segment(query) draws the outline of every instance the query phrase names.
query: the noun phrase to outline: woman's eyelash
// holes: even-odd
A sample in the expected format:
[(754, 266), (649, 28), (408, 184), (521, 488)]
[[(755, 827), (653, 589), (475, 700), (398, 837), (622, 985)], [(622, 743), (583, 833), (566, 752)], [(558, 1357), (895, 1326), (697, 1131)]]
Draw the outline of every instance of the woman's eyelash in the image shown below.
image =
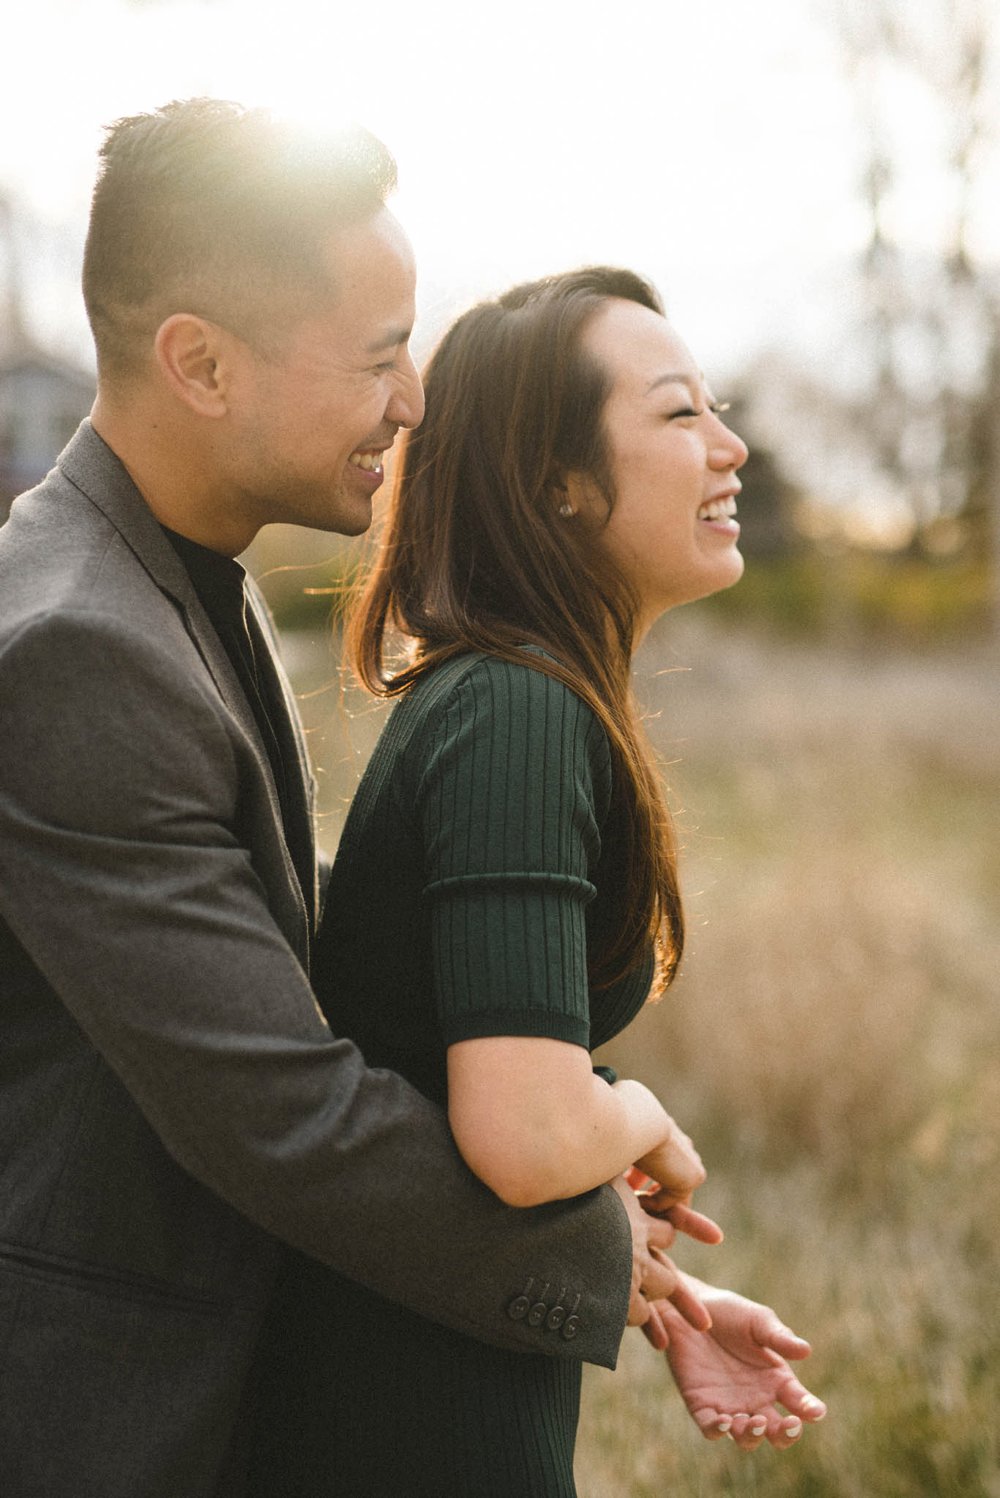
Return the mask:
[[(730, 410), (731, 403), (727, 401), (713, 402), (707, 404), (706, 409), (713, 414), (720, 415)], [(699, 417), (703, 412), (690, 407), (686, 407), (670, 413), (670, 419), (685, 417)]]

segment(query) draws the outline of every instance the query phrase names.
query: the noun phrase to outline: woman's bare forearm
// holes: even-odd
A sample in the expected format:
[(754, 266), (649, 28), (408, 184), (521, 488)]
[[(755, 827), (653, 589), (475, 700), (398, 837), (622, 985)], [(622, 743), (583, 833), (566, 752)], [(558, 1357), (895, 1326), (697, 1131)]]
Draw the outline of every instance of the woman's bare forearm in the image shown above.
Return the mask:
[(581, 1047), (553, 1040), (530, 1037), (490, 1037), (458, 1043), (449, 1049), (449, 1120), (459, 1148), (470, 1168), (506, 1203), (523, 1207), (578, 1195), (615, 1177), (636, 1161), (671, 1161), (677, 1178), (669, 1184), (683, 1186), (686, 1195), (699, 1184), (704, 1174), (692, 1147), (648, 1088), (630, 1079), (611, 1086), (593, 1074), (588, 1053)]

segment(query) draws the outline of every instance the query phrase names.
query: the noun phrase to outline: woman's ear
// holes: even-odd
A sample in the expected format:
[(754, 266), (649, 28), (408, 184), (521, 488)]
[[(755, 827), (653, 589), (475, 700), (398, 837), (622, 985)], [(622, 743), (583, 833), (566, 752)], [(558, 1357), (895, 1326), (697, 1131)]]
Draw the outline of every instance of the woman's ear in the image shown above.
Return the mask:
[(577, 517), (593, 518), (600, 500), (598, 490), (592, 478), (580, 471), (571, 471), (552, 484), (551, 491), (559, 517), (568, 522)]
[(235, 351), (231, 335), (218, 325), (193, 314), (177, 313), (166, 319), (158, 329), (154, 341), (154, 353), (160, 373), (173, 394), (198, 415), (213, 418), (224, 416), (228, 408), (227, 394)]
[(558, 515), (563, 519), (572, 519), (578, 512), (577, 508), (570, 497), (567, 488), (563, 483), (552, 487)]

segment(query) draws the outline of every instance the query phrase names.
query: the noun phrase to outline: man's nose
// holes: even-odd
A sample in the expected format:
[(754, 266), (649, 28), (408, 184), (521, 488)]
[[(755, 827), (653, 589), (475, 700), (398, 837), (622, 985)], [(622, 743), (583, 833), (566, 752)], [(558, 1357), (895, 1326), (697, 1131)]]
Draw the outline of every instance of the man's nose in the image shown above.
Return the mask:
[(418, 426), (423, 418), (425, 406), (423, 387), (419, 374), (411, 357), (407, 352), (405, 368), (401, 370), (399, 383), (393, 395), (386, 413), (387, 417), (401, 427), (410, 428)]

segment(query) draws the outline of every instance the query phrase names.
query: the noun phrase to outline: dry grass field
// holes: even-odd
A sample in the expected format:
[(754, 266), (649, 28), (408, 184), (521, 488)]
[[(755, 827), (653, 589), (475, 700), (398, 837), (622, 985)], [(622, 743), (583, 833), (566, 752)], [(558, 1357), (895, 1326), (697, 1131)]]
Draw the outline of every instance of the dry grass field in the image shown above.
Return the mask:
[[(661, 1359), (630, 1332), (617, 1373), (587, 1370), (578, 1473), (581, 1498), (699, 1498), (720, 1494), (810, 1498), (1000, 1498), (1000, 1004), (1000, 660), (982, 645), (944, 655), (874, 654), (771, 641), (720, 627), (693, 608), (664, 623), (639, 660), (640, 691), (679, 815), (690, 931), (683, 973), (673, 991), (609, 1049), (618, 1070), (649, 1081), (698, 1143), (710, 1174), (700, 1202), (728, 1231), (721, 1248), (684, 1247), (685, 1266), (771, 1303), (815, 1348), (803, 1377), (830, 1404), (830, 1416), (791, 1452), (744, 1455), (727, 1442), (705, 1444), (686, 1418)], [(325, 785), (326, 843), (334, 845), (342, 811), (382, 716), (329, 688), (304, 700)], [(334, 660), (291, 640), (290, 660), (304, 688), (331, 679)]]

